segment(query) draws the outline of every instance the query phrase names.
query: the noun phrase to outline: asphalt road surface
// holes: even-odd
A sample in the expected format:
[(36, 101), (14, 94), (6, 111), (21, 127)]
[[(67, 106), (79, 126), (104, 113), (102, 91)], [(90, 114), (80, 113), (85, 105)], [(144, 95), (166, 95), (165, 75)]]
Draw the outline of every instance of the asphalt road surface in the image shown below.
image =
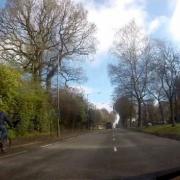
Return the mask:
[(35, 149), (26, 150), (3, 156), (0, 157), (0, 180), (4, 180), (8, 179), (13, 180), (50, 180), (73, 179), (83, 179), (81, 180), (91, 179), (155, 179), (156, 176), (162, 176), (166, 173), (172, 172), (180, 169), (180, 142), (178, 141), (158, 137), (151, 135), (119, 129), (117, 130), (104, 130), (97, 132), (89, 133), (69, 139), (64, 142), (58, 142), (41, 146)]

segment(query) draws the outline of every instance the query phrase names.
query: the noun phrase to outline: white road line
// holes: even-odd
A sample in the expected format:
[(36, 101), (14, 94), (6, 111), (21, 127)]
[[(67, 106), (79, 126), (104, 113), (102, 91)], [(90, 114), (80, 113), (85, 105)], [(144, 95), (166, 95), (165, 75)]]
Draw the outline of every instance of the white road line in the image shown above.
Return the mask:
[(16, 145), (11, 147), (13, 150), (13, 148), (24, 147), (36, 144), (40, 143), (40, 141), (36, 141), (36, 142), (29, 143), (21, 145)]
[(52, 145), (53, 144), (49, 144), (41, 146), (43, 148), (45, 148)]
[(1, 157), (0, 158), (1, 159), (2, 159), (15, 156), (18, 155), (26, 153), (28, 151), (20, 151), (22, 152), (12, 153), (14, 154), (5, 155)]
[(118, 147), (114, 146), (114, 152), (117, 152), (117, 148)]

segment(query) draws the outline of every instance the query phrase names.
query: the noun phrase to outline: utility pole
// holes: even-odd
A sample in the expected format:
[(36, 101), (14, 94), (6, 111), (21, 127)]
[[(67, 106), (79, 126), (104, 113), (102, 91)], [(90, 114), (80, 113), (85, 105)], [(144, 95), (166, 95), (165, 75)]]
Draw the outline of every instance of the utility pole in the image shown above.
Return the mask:
[(60, 134), (60, 106), (59, 101), (60, 103), (60, 98), (59, 89), (60, 91), (59, 84), (59, 78), (60, 64), (60, 57), (58, 52), (58, 62), (57, 77), (57, 103), (58, 111), (57, 115), (58, 113), (57, 124), (57, 135), (59, 138)]

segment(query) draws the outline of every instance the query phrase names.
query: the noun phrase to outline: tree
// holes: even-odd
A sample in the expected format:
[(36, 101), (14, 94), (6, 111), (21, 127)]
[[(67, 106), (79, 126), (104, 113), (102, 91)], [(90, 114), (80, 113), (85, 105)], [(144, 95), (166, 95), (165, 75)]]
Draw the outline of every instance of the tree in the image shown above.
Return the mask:
[(0, 111), (4, 111), (9, 113), (10, 112), (12, 111), (11, 107), (14, 106), (15, 102), (15, 96), (17, 96), (17, 92), (19, 88), (22, 84), (20, 80), (21, 74), (14, 69), (7, 66), (3, 65), (0, 64)]
[(61, 66), (63, 60), (66, 59), (66, 60), (73, 59), (79, 59), (84, 56), (88, 57), (87, 56), (92, 53), (95, 52), (95, 40), (94, 35), (95, 29), (96, 29), (94, 24), (88, 22), (87, 17), (87, 13), (82, 6), (83, 5), (76, 5), (76, 6), (71, 3), (67, 1), (67, 3), (65, 3), (65, 9), (60, 13), (64, 15), (63, 16), (62, 22), (58, 28), (57, 32), (58, 32), (56, 37), (57, 37), (56, 41), (59, 42), (59, 43), (56, 49), (52, 53), (50, 60), (47, 66), (47, 70), (48, 72), (46, 78), (46, 83), (47, 87), (50, 87), (51, 83), (51, 81), (53, 77), (57, 71), (58, 67), (58, 62)]
[(131, 101), (127, 96), (121, 96), (121, 97), (117, 99), (114, 106), (116, 111), (117, 111), (121, 119), (121, 122), (123, 126), (124, 127), (128, 128), (126, 127), (131, 126), (131, 121), (132, 119), (135, 115), (135, 110), (133, 105)]
[[(81, 93), (74, 91), (71, 89), (65, 88), (67, 89), (60, 89), (59, 93), (61, 98), (60, 102), (59, 100), (60, 111), (61, 125), (65, 128), (70, 128), (73, 130), (75, 130), (77, 128), (81, 128), (85, 126), (87, 121), (87, 103), (85, 99), (83, 97)], [(55, 94), (54, 97), (54, 105), (56, 108), (58, 101), (57, 103), (57, 99), (56, 95), (58, 94)]]
[(41, 74), (43, 69), (44, 64), (43, 55), (45, 51), (50, 49), (54, 47), (56, 42), (52, 41), (55, 35), (51, 30), (56, 27), (57, 22), (58, 18), (57, 16), (58, 8), (53, 0), (52, 3), (48, 3), (48, 1), (41, 1), (43, 2), (33, 0), (29, 0), (25, 1), (21, 0), (8, 0), (4, 9), (1, 9), (0, 16), (0, 37), (1, 41), (0, 44), (1, 54), (2, 58), (8, 61), (12, 64), (18, 65), (28, 72), (32, 73), (34, 81), (36, 81), (41, 78)]
[(69, 83), (75, 82), (78, 83), (82, 83), (86, 81), (87, 79), (84, 72), (83, 73), (83, 68), (78, 65), (77, 66), (77, 61), (75, 65), (75, 63), (72, 63), (65, 61), (62, 63), (61, 70), (60, 69), (59, 74), (61, 78), (60, 78), (62, 86), (69, 87)]
[[(142, 116), (144, 120), (144, 125), (148, 125), (149, 122), (155, 124), (162, 124), (162, 120), (161, 120), (159, 115), (161, 114), (157, 112), (159, 111), (159, 110), (157, 105), (155, 104), (154, 99), (148, 99), (150, 100), (146, 100), (143, 104), (142, 109), (143, 111)], [(164, 110), (163, 113), (164, 115)]]
[(138, 126), (141, 127), (142, 125), (142, 112), (141, 108), (144, 98), (147, 94), (147, 88), (149, 71), (150, 67), (151, 51), (151, 44), (148, 38), (136, 24), (135, 21), (131, 21), (130, 23), (121, 29), (119, 31), (116, 36), (115, 45), (113, 51), (115, 55), (119, 61), (117, 65), (109, 65), (109, 73), (111, 77), (112, 84), (116, 85), (115, 92), (117, 97), (124, 95), (132, 96), (136, 100), (138, 107)]
[(51, 81), (57, 71), (58, 63), (61, 64), (63, 59), (69, 60), (70, 59), (79, 59), (83, 56), (86, 56), (95, 51), (94, 44), (94, 39), (95, 25), (88, 22), (87, 17), (87, 11), (83, 8), (81, 4), (76, 4), (70, 0), (59, 0), (61, 1), (53, 0), (50, 1), (46, 0), (26, 0), (28, 1), (20, 0), (7, 0), (6, 6), (0, 12), (0, 47), (1, 57), (12, 64), (17, 65), (24, 69), (27, 72), (31, 73), (35, 81), (40, 81), (45, 80), (47, 88), (51, 88)]
[[(156, 62), (154, 64), (154, 60), (156, 61), (156, 58), (155, 58), (150, 61), (152, 61), (151, 64), (151, 72), (149, 76), (149, 82), (148, 89), (149, 97), (154, 99), (154, 100), (158, 102), (159, 111), (161, 116), (161, 122), (164, 123), (165, 123), (164, 111), (163, 106), (163, 102), (167, 100), (166, 96), (164, 92), (160, 78), (157, 73), (156, 71), (157, 65), (156, 67)], [(156, 50), (154, 54), (158, 53), (156, 52)]]
[(155, 70), (160, 80), (161, 85), (169, 104), (170, 117), (170, 121), (173, 127), (174, 125), (175, 127), (174, 106), (176, 94), (176, 81), (180, 71), (180, 67), (179, 54), (171, 44), (160, 41), (157, 41), (158, 54), (155, 65), (156, 66)]
[(175, 86), (175, 117), (177, 122), (179, 122), (180, 118), (179, 120), (180, 117), (180, 113), (179, 115), (180, 111), (179, 112), (180, 104), (180, 78), (179, 75), (176, 79)]
[(53, 108), (49, 101), (49, 97), (45, 90), (38, 84), (24, 78), (22, 78), (23, 74), (22, 74), (14, 68), (10, 67), (6, 65), (0, 65), (0, 102), (0, 111), (5, 111), (12, 118), (13, 122), (17, 117), (20, 121), (17, 128), (16, 126), (16, 135), (23, 135), (27, 133), (42, 132), (48, 132), (54, 129), (49, 127), (53, 127), (53, 121), (55, 116)]
[(102, 110), (101, 108), (102, 119), (102, 123), (104, 123), (104, 124), (108, 122), (113, 122), (114, 120), (113, 114), (112, 114), (107, 111), (107, 109), (103, 108)]

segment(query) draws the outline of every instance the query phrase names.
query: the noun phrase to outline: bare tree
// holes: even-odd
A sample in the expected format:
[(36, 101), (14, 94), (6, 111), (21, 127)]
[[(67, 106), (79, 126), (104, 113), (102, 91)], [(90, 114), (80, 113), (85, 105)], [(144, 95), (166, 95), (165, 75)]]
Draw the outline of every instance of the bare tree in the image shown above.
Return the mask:
[(41, 78), (41, 75), (44, 64), (43, 59), (43, 54), (45, 50), (49, 50), (57, 45), (53, 41), (55, 34), (51, 32), (57, 25), (56, 21), (58, 21), (58, 17), (57, 15), (59, 11), (54, 0), (49, 3), (48, 1), (26, 0), (28, 1), (18, 0), (8, 0), (4, 9), (1, 10), (0, 15), (0, 44), (1, 54), (2, 58), (10, 62), (21, 66), (25, 70), (32, 73), (34, 80), (37, 80)]
[(64, 61), (61, 67), (61, 71), (60, 69), (59, 74), (62, 78), (61, 77), (61, 81), (65, 87), (67, 87), (70, 85), (68, 84), (74, 82), (78, 83), (82, 83), (86, 81), (87, 79), (86, 75), (85, 75), (82, 67), (78, 65), (79, 66), (75, 66), (75, 65), (73, 62), (72, 64), (66, 61)]
[(157, 41), (157, 46), (159, 50), (159, 55), (157, 56), (156, 63), (156, 67), (155, 69), (160, 80), (161, 85), (164, 92), (169, 103), (170, 117), (170, 121), (174, 127), (175, 125), (174, 111), (174, 107), (176, 92), (176, 81), (180, 71), (180, 67), (179, 54), (173, 47), (173, 46), (168, 43), (160, 41)]
[(133, 116), (134, 118), (135, 114), (135, 110), (134, 106), (128, 96), (121, 96), (121, 97), (117, 99), (114, 105), (115, 109), (119, 114), (121, 118), (121, 122), (124, 128), (125, 127), (131, 127), (131, 122), (132, 124), (131, 120)]
[(132, 21), (118, 32), (116, 37), (115, 44), (113, 51), (119, 61), (118, 65), (110, 65), (109, 69), (109, 73), (112, 79), (112, 83), (116, 85), (116, 89), (115, 90), (118, 97), (120, 94), (131, 95), (135, 98), (138, 106), (138, 126), (141, 127), (142, 125), (142, 117), (141, 119), (142, 112), (141, 107), (144, 98), (147, 94), (148, 75), (151, 56), (151, 47), (148, 38), (136, 24), (135, 21)]
[(53, 0), (50, 1), (46, 0), (7, 0), (6, 6), (0, 12), (0, 51), (1, 57), (9, 62), (20, 66), (27, 72), (31, 73), (35, 81), (45, 79), (47, 87), (51, 87), (51, 81), (57, 70), (58, 61), (80, 58), (79, 56), (86, 56), (95, 51), (94, 42), (95, 25), (87, 21), (87, 11), (83, 8), (81, 4), (76, 4), (69, 0), (59, 0), (61, 1)]
[(52, 54), (50, 59), (47, 64), (46, 69), (47, 67), (48, 71), (46, 78), (46, 84), (48, 88), (49, 86), (50, 88), (52, 79), (57, 71), (58, 67), (58, 62), (61, 66), (63, 60), (76, 59), (80, 59), (85, 56), (85, 57), (94, 52), (95, 52), (95, 40), (94, 35), (95, 29), (96, 29), (94, 24), (88, 22), (87, 17), (87, 13), (88, 12), (83, 9), (82, 5), (74, 5), (69, 1), (68, 0), (66, 4), (65, 2), (64, 8), (61, 13), (62, 14), (63, 14), (61, 22), (57, 27), (56, 30), (57, 34), (56, 36), (56, 40), (58, 43), (58, 47), (57, 45), (53, 52), (49, 52)]
[(154, 100), (158, 102), (159, 111), (161, 116), (161, 122), (164, 123), (165, 123), (164, 112), (162, 103), (167, 100), (166, 96), (163, 89), (160, 77), (159, 78), (157, 71), (156, 72), (157, 67), (156, 64), (156, 60), (155, 56), (156, 58), (158, 55), (157, 53), (157, 56), (156, 55), (157, 51), (155, 49), (157, 48), (155, 48), (154, 55), (155, 55), (153, 59), (151, 61), (151, 72), (149, 76), (149, 82), (148, 89), (149, 97), (154, 99)]

